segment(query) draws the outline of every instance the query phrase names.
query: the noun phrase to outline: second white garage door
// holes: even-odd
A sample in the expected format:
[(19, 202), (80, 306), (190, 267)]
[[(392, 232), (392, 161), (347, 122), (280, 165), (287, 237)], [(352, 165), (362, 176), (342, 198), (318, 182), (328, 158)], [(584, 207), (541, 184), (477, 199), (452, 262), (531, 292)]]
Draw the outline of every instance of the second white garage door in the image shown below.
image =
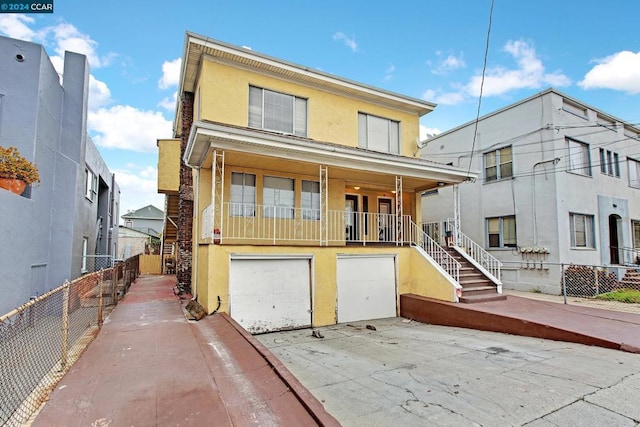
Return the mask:
[(249, 258), (232, 258), (230, 268), (229, 282), (230, 302), (230, 316), (247, 330), (252, 333), (258, 333), (304, 327), (311, 326), (311, 307), (310, 258), (294, 258), (290, 259), (274, 258), (259, 259)]
[(337, 301), (337, 319), (339, 323), (362, 320), (393, 317), (397, 316), (396, 309), (396, 278), (395, 255), (381, 255), (357, 256), (340, 256), (337, 260), (337, 286), (338, 290)]

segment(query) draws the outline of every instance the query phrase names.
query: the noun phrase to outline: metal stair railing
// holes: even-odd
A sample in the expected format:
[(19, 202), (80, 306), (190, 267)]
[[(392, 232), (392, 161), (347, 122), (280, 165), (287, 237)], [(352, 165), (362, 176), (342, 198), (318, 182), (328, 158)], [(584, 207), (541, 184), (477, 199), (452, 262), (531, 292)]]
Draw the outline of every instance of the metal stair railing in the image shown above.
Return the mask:
[(473, 260), (489, 274), (495, 283), (500, 284), (501, 282), (501, 269), (503, 264), (496, 258), (470, 238), (459, 230), (455, 230), (454, 220), (450, 219), (447, 222), (447, 230), (453, 230), (454, 242), (460, 248)]
[(433, 239), (418, 226), (418, 225), (411, 221), (411, 243), (420, 247), (441, 267), (447, 272), (456, 283), (459, 283), (459, 277), (461, 265), (459, 262), (446, 251)]

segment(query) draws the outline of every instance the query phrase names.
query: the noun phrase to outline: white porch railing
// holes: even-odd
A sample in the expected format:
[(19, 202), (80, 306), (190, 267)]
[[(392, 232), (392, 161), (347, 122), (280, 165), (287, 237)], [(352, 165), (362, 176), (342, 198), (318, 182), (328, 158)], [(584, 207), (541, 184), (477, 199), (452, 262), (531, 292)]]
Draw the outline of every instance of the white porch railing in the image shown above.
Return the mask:
[(470, 238), (459, 230), (455, 231), (455, 224), (453, 219), (447, 219), (447, 230), (452, 230), (452, 236), (454, 237), (456, 246), (460, 248), (480, 267), (496, 279), (496, 284), (501, 284), (501, 271), (502, 263), (492, 255)]
[[(327, 212), (327, 240), (321, 239), (320, 210), (231, 203), (223, 203), (224, 227), (221, 231), (221, 242), (236, 241), (251, 241), (287, 244), (304, 243), (312, 245), (320, 245), (323, 240), (332, 243), (359, 243), (363, 245), (378, 243), (421, 246), (457, 283), (459, 278), (460, 264), (444, 250), (441, 246), (414, 223), (409, 215), (404, 215), (398, 225), (396, 215), (361, 212), (352, 212), (331, 210)], [(203, 218), (203, 227), (210, 227), (211, 221)], [(211, 209), (205, 209), (203, 214), (211, 214)], [(203, 237), (210, 235), (203, 229)]]
[(461, 266), (459, 262), (443, 249), (438, 242), (431, 237), (422, 229), (414, 223), (412, 221), (411, 227), (413, 238), (413, 243), (418, 246), (422, 247), (437, 264), (439, 264), (458, 284), (459, 280), (459, 274)]

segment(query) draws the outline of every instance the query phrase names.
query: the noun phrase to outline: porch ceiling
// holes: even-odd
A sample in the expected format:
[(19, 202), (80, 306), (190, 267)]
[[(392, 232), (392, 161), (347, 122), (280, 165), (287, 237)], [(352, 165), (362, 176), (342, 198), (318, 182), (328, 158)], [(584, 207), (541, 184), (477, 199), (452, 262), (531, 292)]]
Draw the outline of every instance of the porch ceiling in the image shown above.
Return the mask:
[(211, 123), (194, 122), (185, 155), (185, 161), (189, 166), (211, 168), (211, 152), (216, 149), (225, 151), (225, 164), (242, 167), (276, 171), (284, 171), (317, 177), (319, 164), (329, 166), (329, 177), (346, 180), (347, 186), (356, 185), (366, 188), (394, 188), (396, 176), (403, 176), (403, 187), (408, 190), (421, 191), (436, 187), (438, 183), (451, 184), (459, 183), (466, 180), (468, 176), (475, 179), (475, 174), (467, 174), (466, 170), (443, 165), (421, 159), (377, 152), (255, 130)]

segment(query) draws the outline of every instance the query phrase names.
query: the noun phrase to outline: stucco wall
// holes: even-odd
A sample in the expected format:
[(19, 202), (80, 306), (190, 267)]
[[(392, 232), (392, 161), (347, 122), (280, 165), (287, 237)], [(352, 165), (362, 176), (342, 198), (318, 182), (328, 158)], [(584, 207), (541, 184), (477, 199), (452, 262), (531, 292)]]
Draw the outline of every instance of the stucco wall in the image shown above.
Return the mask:
[(180, 140), (176, 139), (160, 139), (157, 141), (158, 149), (158, 192), (162, 193), (169, 192), (177, 192), (179, 188), (180, 149)]
[[(197, 284), (198, 300), (210, 314), (217, 306), (218, 295), (222, 302), (220, 310), (229, 313), (229, 268), (231, 255), (249, 254), (253, 256), (286, 255), (310, 255), (313, 259), (313, 269), (312, 273), (313, 287), (312, 303), (313, 309), (313, 326), (321, 326), (335, 324), (336, 320), (337, 288), (337, 256), (347, 254), (394, 254), (397, 258), (397, 286), (398, 294), (410, 293), (452, 301), (456, 292), (422, 256), (415, 248), (405, 247), (277, 247), (270, 246), (255, 247), (224, 245), (200, 245), (198, 260), (199, 271)], [(204, 271), (209, 272), (205, 276)]]
[(291, 82), (278, 79), (246, 70), (214, 62), (205, 58), (202, 63), (201, 77), (198, 88), (197, 120), (207, 120), (241, 126), (247, 126), (248, 116), (249, 85), (252, 85), (308, 99), (308, 137), (316, 140), (336, 143), (354, 147), (358, 147), (358, 111), (401, 122), (401, 154), (412, 157), (416, 151), (419, 132), (419, 117), (413, 115), (334, 93), (323, 91)]

